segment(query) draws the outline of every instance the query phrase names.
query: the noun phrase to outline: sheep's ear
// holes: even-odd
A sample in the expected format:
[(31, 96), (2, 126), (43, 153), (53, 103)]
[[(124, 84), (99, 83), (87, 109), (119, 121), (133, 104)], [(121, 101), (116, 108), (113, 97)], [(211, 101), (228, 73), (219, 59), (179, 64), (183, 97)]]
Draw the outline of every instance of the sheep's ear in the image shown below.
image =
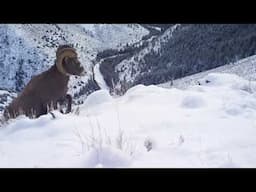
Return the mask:
[(67, 74), (67, 67), (66, 67), (68, 63), (68, 57), (67, 56), (63, 58), (62, 61), (62, 67)]
[(57, 53), (57, 67), (60, 72), (66, 75), (71, 75), (67, 73), (64, 67), (65, 63), (64, 64), (65, 58), (72, 56), (76, 56), (77, 55), (74, 49), (72, 48), (65, 48), (63, 49)]
[(61, 62), (62, 67), (65, 68), (65, 65), (67, 61), (67, 58), (65, 57), (64, 56)]
[(66, 69), (65, 66), (66, 66), (67, 58), (68, 57), (62, 57), (64, 58), (60, 58), (62, 59), (58, 61), (57, 64), (57, 68), (59, 71), (60, 72), (63, 74), (68, 75), (69, 75), (69, 74)]

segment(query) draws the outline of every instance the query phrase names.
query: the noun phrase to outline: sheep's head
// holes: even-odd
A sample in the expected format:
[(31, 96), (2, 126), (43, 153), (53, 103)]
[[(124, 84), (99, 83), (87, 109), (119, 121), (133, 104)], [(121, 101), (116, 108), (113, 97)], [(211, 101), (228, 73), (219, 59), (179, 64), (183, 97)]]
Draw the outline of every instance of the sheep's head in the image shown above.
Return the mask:
[(84, 67), (83, 67), (78, 59), (77, 53), (75, 49), (72, 47), (68, 45), (61, 45), (57, 50), (56, 54), (57, 60), (57, 67), (60, 72), (66, 75), (73, 75), (84, 76), (86, 73)]

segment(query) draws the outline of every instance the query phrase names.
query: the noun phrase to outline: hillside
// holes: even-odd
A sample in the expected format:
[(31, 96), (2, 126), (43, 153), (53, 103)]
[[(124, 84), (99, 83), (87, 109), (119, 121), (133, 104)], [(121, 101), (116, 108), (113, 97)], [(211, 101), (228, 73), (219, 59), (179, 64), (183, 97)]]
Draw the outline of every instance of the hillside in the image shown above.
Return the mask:
[(149, 39), (143, 39), (138, 43), (118, 51), (110, 50), (106, 50), (96, 55), (100, 62), (100, 70), (108, 87), (119, 90), (121, 95), (128, 89), (138, 84), (142, 84), (147, 85), (164, 83), (173, 79), (177, 79), (211, 69), (231, 63), (250, 56), (255, 55), (256, 45), (256, 24), (168, 24), (170, 25), (150, 26), (158, 28)]

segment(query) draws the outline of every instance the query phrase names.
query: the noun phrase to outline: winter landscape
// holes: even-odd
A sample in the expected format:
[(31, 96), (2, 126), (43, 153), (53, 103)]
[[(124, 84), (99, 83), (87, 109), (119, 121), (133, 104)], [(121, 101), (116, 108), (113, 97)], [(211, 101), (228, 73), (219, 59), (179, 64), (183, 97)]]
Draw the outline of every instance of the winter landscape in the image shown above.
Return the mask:
[(33, 76), (45, 71), (54, 64), (55, 52), (60, 44), (71, 44), (77, 49), (79, 58), (87, 72), (86, 76), (71, 76), (68, 86), (68, 93), (73, 96), (72, 113), (64, 114), (57, 110), (37, 118), (31, 118), (21, 115), (0, 126), (0, 168), (7, 168), (198, 168), (247, 168), (256, 167), (256, 103), (256, 25), (219, 24), (111, 24), (0, 24), (0, 114), (19, 93)]

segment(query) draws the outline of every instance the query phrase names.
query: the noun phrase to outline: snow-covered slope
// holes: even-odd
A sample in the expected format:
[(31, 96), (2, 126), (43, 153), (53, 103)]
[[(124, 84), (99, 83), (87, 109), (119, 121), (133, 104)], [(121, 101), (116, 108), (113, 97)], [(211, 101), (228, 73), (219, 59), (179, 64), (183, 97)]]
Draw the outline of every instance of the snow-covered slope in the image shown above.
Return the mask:
[(109, 88), (118, 90), (118, 92), (123, 93), (129, 88), (135, 85), (142, 84), (147, 85), (164, 83), (172, 79), (176, 79), (217, 67), (251, 56), (255, 54), (256, 40), (256, 24), (250, 24), (243, 25), (239, 24), (170, 24), (163, 27), (159, 26), (162, 30), (156, 30), (152, 31), (154, 25), (149, 26), (142, 24), (149, 30), (151, 35), (148, 35), (142, 38), (142, 41), (121, 51), (109, 50), (99, 54), (99, 60), (101, 59), (100, 69)]
[(242, 59), (234, 63), (229, 64), (222, 66), (209, 70), (182, 78), (176, 80), (165, 83), (158, 85), (161, 87), (169, 87), (173, 86), (177, 88), (185, 88), (189, 86), (190, 85), (196, 85), (201, 83), (200, 79), (210, 73), (215, 73), (213, 72), (222, 73), (226, 73), (235, 74), (246, 79), (250, 81), (252, 80), (255, 81), (256, 79), (256, 55), (253, 55), (253, 56)]
[(126, 167), (256, 167), (256, 156), (254, 152), (256, 148), (256, 81), (248, 81), (234, 74), (216, 73), (211, 73), (200, 79), (202, 85), (190, 85), (186, 89), (168, 88), (163, 88), (156, 86), (148, 86), (138, 85), (128, 90), (124, 96), (114, 98), (105, 90), (96, 91), (87, 97), (84, 103), (71, 114), (63, 115), (55, 111), (56, 119), (49, 114), (36, 119), (21, 117), (0, 128), (0, 167)]
[(148, 34), (150, 32), (144, 28), (137, 24), (81, 24), (81, 25), (84, 29), (85, 33), (89, 35), (91, 38), (96, 39), (99, 43), (98, 50), (101, 50), (113, 48), (119, 49), (128, 44), (134, 44), (140, 41), (142, 37)]

